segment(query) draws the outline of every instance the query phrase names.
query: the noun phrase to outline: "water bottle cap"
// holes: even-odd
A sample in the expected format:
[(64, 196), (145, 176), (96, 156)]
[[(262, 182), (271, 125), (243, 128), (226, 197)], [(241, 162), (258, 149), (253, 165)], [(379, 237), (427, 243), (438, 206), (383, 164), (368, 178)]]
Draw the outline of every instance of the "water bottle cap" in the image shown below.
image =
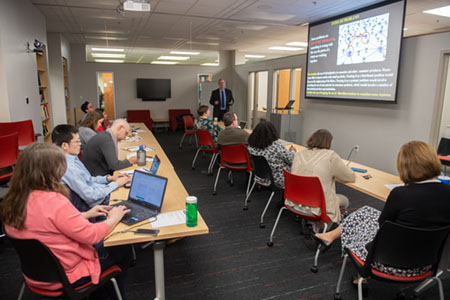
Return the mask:
[(143, 150), (143, 145), (140, 145), (139, 148), (141, 150)]
[(194, 204), (197, 203), (197, 197), (193, 196), (188, 196), (186, 199), (186, 203), (190, 204)]

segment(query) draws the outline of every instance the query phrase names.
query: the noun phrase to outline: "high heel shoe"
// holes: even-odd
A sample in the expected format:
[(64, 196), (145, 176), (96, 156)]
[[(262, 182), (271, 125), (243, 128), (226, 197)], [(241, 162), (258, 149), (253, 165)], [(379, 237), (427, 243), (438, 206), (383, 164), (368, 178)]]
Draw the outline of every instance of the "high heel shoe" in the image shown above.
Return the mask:
[(311, 236), (314, 241), (319, 245), (322, 245), (323, 247), (322, 253), (326, 251), (332, 246), (333, 242), (330, 242), (325, 240), (318, 237), (314, 234), (311, 235)]

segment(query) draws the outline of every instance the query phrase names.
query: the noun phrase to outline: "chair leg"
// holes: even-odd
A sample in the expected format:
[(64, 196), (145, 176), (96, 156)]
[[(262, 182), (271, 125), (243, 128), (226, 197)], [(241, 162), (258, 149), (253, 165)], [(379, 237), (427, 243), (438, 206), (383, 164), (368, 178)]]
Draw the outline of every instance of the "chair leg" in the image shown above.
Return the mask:
[(20, 290), (19, 295), (17, 299), (17, 300), (21, 300), (23, 296), (25, 289), (25, 282), (23, 282)]
[(196, 134), (194, 136), (196, 144), (196, 147), (198, 147), (198, 138)]
[(260, 220), (260, 228), (265, 228), (264, 220), (264, 216), (274, 195), (275, 193), (273, 190), (270, 196), (262, 213)]
[(343, 258), (343, 260), (340, 272), (338, 279), (338, 281), (336, 287), (336, 291), (334, 297), (335, 300), (341, 299), (340, 290), (341, 285), (342, 281), (345, 271), (346, 264), (347, 262), (348, 254), (345, 254)]
[(119, 287), (118, 286), (117, 282), (115, 278), (112, 278), (110, 279), (113, 284), (118, 300), (122, 300), (122, 299)]
[(359, 276), (358, 283), (358, 300), (363, 300), (363, 287), (362, 289), (363, 282), (365, 279), (365, 278), (361, 276), (360, 278)]
[(279, 212), (273, 228), (270, 235), (269, 242), (266, 244), (270, 247), (274, 246), (273, 245), (273, 236), (275, 231), (281, 215), (283, 211), (283, 210), (287, 209), (283, 206), (280, 210)]
[(212, 159), (210, 163), (210, 167), (208, 171), (208, 173), (212, 175), (213, 173), (214, 166), (216, 161), (219, 154), (220, 153), (213, 153), (213, 155)]
[(217, 174), (215, 182), (213, 191), (213, 195), (216, 195), (217, 194), (216, 189), (217, 184), (220, 174), (220, 173), (223, 168), (224, 167), (220, 167)]
[[(312, 265), (311, 270), (313, 273), (317, 273), (318, 271), (318, 257), (319, 259), (321, 245), (318, 245), (315, 255), (314, 260), (313, 267)], [(325, 222), (323, 232), (321, 233), (325, 233), (327, 231), (328, 223), (327, 225)]]
[(184, 134), (180, 142), (179, 148), (181, 149), (182, 148), (182, 144), (184, 139), (186, 135), (187, 134)]
[(436, 277), (433, 278), (436, 282), (437, 280), (439, 293), (440, 297), (440, 300), (444, 300), (445, 298), (444, 299), (444, 294), (442, 282), (440, 278)]
[(253, 173), (251, 172), (253, 171), (249, 171), (249, 177), (247, 186), (246, 195), (248, 195), (251, 182)]
[(192, 169), (195, 169), (195, 163), (198, 155), (201, 150), (199, 147), (198, 149), (193, 160), (192, 165)]
[(248, 208), (247, 202), (249, 201), (249, 199), (251, 194), (256, 184), (256, 181), (254, 181), (251, 188), (249, 193), (246, 196), (244, 203), (244, 208), (242, 209), (247, 210)]
[[(416, 296), (423, 292), (425, 290), (429, 288), (434, 282), (434, 278), (430, 278), (422, 282), (414, 289), (414, 293)], [(443, 272), (442, 270), (439, 270), (436, 275), (436, 277), (442, 276)]]

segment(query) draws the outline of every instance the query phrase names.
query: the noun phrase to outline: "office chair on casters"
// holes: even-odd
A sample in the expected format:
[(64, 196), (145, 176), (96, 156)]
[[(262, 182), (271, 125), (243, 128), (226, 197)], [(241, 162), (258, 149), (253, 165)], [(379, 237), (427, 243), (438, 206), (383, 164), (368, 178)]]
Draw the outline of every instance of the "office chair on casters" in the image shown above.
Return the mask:
[[(273, 236), (281, 215), (284, 210), (288, 210), (299, 216), (303, 219), (315, 222), (320, 222), (324, 224), (323, 233), (325, 233), (327, 229), (327, 224), (331, 221), (326, 212), (326, 204), (322, 186), (318, 177), (311, 177), (295, 175), (283, 169), (284, 176), (285, 180), (284, 205), (280, 210), (269, 238), (268, 246), (273, 247)], [(297, 204), (310, 207), (316, 207), (321, 209), (321, 214), (317, 216), (306, 210), (302, 210), (296, 206), (292, 207), (286, 204), (287, 199)], [(314, 263), (310, 270), (314, 273), (318, 273), (318, 259), (320, 252), (321, 245), (318, 245), (314, 259)]]
[(33, 126), (32, 120), (24, 120), (26, 121), (8, 122), (0, 123), (0, 135), (7, 135), (16, 132), (18, 133), (18, 144), (21, 150), (30, 144), (36, 141), (38, 136), (41, 136), (41, 133), (35, 134)]
[[(336, 300), (341, 300), (340, 287), (344, 273), (347, 260), (348, 257), (356, 268), (361, 277), (358, 281), (358, 299), (363, 300), (362, 289), (362, 282), (369, 277), (385, 281), (391, 281), (401, 283), (413, 283), (430, 278), (438, 283), (440, 299), (444, 300), (444, 295), (442, 283), (437, 274), (438, 266), (445, 242), (450, 232), (450, 226), (434, 229), (425, 229), (409, 227), (388, 221), (385, 221), (376, 235), (369, 250), (365, 261), (363, 261), (353, 252), (349, 248), (344, 249), (345, 253), (338, 281), (334, 298)], [(374, 262), (393, 267), (404, 269), (419, 268), (430, 266), (432, 268), (423, 274), (409, 277), (402, 277), (382, 272), (372, 267)]]
[(250, 190), (245, 199), (243, 209), (248, 211), (248, 206), (247, 204), (255, 186), (257, 184), (262, 187), (267, 188), (271, 191), (271, 194), (262, 213), (260, 221), (260, 227), (265, 228), (264, 220), (264, 216), (271, 201), (273, 197), (277, 191), (284, 191), (276, 186), (273, 177), (272, 171), (267, 161), (264, 156), (250, 155), (253, 164), (254, 176), (263, 179), (270, 182), (270, 184), (266, 185), (262, 183), (254, 181), (250, 189)]
[(213, 167), (216, 160), (220, 152), (219, 151), (215, 146), (211, 134), (208, 130), (197, 130), (196, 133), (197, 138), (198, 142), (198, 148), (192, 163), (192, 169), (195, 169), (195, 163), (199, 153), (202, 151), (204, 153), (211, 153), (212, 155), (210, 163), (208, 169), (208, 175), (212, 173)]
[(246, 196), (248, 195), (253, 172), (253, 169), (251, 165), (249, 155), (246, 146), (242, 144), (236, 145), (230, 145), (226, 146), (224, 145), (220, 146), (221, 165), (218, 171), (215, 182), (213, 191), (213, 195), (217, 195), (217, 185), (221, 170), (224, 169), (229, 169), (228, 179), (231, 185), (233, 186), (232, 171), (245, 171), (249, 173), (249, 177), (246, 192)]
[(18, 239), (8, 236), (12, 243), (20, 259), (22, 272), (27, 278), (37, 281), (52, 283), (59, 283), (63, 286), (58, 290), (48, 290), (31, 285), (24, 280), (17, 300), (21, 300), (26, 287), (33, 292), (44, 297), (63, 298), (72, 300), (85, 299), (98, 288), (110, 281), (112, 281), (118, 300), (122, 299), (116, 279), (114, 277), (120, 274), (121, 270), (117, 265), (112, 266), (100, 274), (99, 284), (94, 285), (91, 281), (74, 289), (69, 282), (65, 273), (57, 257), (51, 251), (51, 250), (37, 239)]
[(186, 135), (190, 135), (191, 137), (194, 136), (196, 142), (196, 146), (198, 147), (198, 143), (197, 138), (196, 131), (194, 127), (194, 125), (193, 118), (190, 116), (183, 116), (184, 128), (184, 134), (180, 142), (180, 146), (179, 144), (180, 149), (182, 148), (182, 144)]

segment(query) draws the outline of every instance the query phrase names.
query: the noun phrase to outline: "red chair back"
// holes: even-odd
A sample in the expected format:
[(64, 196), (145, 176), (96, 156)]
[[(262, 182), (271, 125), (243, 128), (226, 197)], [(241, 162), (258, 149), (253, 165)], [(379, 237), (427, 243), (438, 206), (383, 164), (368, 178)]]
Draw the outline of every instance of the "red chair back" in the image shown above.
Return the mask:
[(173, 130), (175, 130), (180, 127), (182, 128), (182, 126), (178, 123), (177, 118), (178, 117), (181, 115), (186, 114), (191, 114), (190, 109), (169, 109), (168, 112), (169, 116), (170, 128)]
[[(0, 136), (0, 145), (2, 145), (0, 152), (0, 169), (12, 166), (16, 164), (17, 158), (19, 154), (18, 147), (18, 132), (13, 133), (5, 136)], [(0, 175), (0, 182), (3, 183), (8, 181), (14, 172), (10, 172), (5, 174)]]
[(198, 138), (198, 143), (199, 147), (203, 149), (208, 152), (214, 152), (214, 153), (218, 152), (218, 151), (215, 146), (210, 132), (207, 130), (198, 130), (197, 129), (196, 134)]
[(26, 120), (24, 121), (12, 122), (8, 122), (0, 123), (0, 135), (2, 136), (10, 134), (15, 132), (18, 133), (18, 146), (25, 146), (30, 144), (36, 141), (35, 133), (34, 130), (33, 125), (31, 120)]
[(221, 158), (221, 166), (229, 168), (229, 169), (244, 170), (252, 171), (252, 169), (248, 152), (246, 146), (242, 144), (236, 145), (227, 145), (229, 146), (222, 145), (220, 146)]
[(149, 130), (152, 130), (152, 122), (150, 110), (127, 110), (127, 121), (130, 122), (143, 122), (147, 126)]
[(194, 129), (194, 122), (192, 117), (190, 116), (183, 116), (183, 120), (184, 124), (185, 134), (192, 134)]
[[(319, 220), (324, 223), (327, 223), (331, 221), (326, 212), (326, 205), (325, 198), (322, 187), (321, 183), (318, 177), (314, 177), (304, 176), (295, 175), (283, 169), (285, 180), (285, 201), (286, 198), (295, 203), (305, 206), (321, 208), (321, 215), (319, 216), (302, 215), (304, 218), (312, 220), (314, 219)], [(300, 212), (296, 211), (294, 212), (298, 214)], [(285, 207), (289, 209), (288, 205)]]

